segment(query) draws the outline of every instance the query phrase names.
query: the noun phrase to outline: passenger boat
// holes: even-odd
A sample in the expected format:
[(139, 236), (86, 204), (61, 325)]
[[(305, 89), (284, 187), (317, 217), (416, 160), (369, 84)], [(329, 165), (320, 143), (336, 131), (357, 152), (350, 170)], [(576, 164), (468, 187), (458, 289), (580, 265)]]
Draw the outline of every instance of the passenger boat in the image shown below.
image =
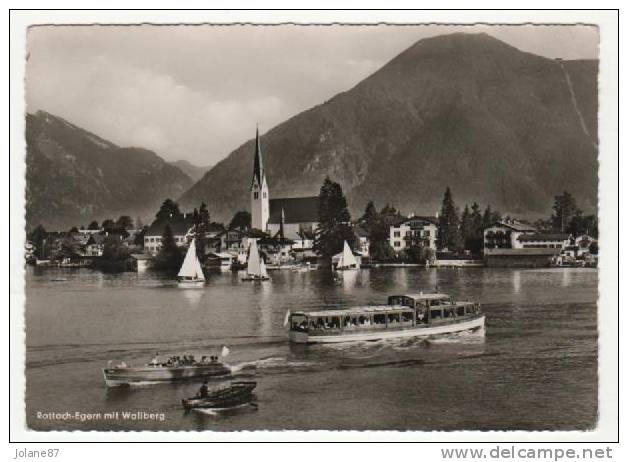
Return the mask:
[(485, 322), (479, 303), (455, 301), (447, 294), (437, 293), (420, 293), (407, 295), (395, 295), (388, 297), (388, 305), (355, 307), (337, 310), (286, 313), (285, 323), (289, 325), (289, 340), (296, 343), (334, 343), (356, 341), (367, 341), (396, 338), (422, 337), (483, 329)]
[(260, 257), (256, 241), (253, 240), (250, 246), (249, 255), (247, 263), (247, 272), (246, 277), (242, 278), (243, 281), (262, 281), (270, 279), (267, 272), (266, 266), (264, 260)]
[(221, 363), (217, 361), (211, 362), (204, 362), (188, 365), (175, 365), (149, 364), (145, 366), (135, 367), (129, 367), (125, 365), (112, 367), (103, 369), (103, 373), (106, 385), (110, 387), (134, 385), (146, 385), (175, 382), (197, 379), (225, 377), (230, 376), (231, 370)]
[(188, 248), (185, 258), (178, 274), (179, 287), (185, 288), (190, 287), (202, 287), (205, 282), (205, 277), (200, 263), (197, 257), (196, 252), (195, 239), (193, 239)]
[(213, 389), (208, 391), (208, 395), (204, 397), (197, 396), (192, 398), (182, 399), (182, 405), (186, 410), (197, 409), (223, 409), (235, 407), (250, 402), (253, 398), (253, 391), (257, 384), (255, 381), (235, 381), (225, 386)]

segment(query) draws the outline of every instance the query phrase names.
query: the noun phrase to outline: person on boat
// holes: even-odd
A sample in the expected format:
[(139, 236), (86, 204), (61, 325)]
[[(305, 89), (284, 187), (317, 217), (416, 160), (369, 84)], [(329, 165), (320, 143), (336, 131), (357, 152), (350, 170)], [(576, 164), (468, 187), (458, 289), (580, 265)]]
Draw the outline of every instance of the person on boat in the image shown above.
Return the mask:
[(151, 361), (151, 365), (156, 368), (159, 363), (159, 353), (157, 352)]
[(208, 395), (208, 382), (206, 381), (205, 380), (199, 390), (198, 396), (201, 398), (206, 398)]

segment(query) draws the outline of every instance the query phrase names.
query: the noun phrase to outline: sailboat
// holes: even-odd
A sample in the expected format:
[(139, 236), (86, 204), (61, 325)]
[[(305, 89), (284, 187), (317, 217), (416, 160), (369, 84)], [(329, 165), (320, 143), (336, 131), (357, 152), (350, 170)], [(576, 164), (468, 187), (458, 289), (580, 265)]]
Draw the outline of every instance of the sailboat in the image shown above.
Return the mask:
[(179, 286), (182, 287), (200, 287), (204, 285), (205, 279), (201, 265), (197, 257), (195, 240), (194, 238), (191, 242), (182, 265), (178, 274)]
[(257, 281), (261, 281), (270, 279), (267, 273), (266, 266), (264, 260), (260, 257), (256, 241), (252, 240), (250, 247), (249, 255), (247, 265), (247, 275), (242, 280), (249, 281), (247, 280)]
[(344, 241), (343, 251), (338, 262), (335, 269), (339, 271), (344, 270), (352, 270), (359, 269), (359, 264), (348, 244), (347, 241)]

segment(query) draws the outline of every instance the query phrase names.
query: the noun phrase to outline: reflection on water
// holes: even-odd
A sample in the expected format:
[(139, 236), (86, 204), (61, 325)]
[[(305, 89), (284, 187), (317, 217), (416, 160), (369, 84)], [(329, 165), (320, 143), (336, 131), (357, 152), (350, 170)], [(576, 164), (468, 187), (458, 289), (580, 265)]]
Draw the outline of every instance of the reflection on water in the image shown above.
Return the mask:
[(199, 306), (204, 293), (201, 288), (180, 288), (183, 296), (190, 308), (197, 309)]
[(521, 292), (521, 271), (519, 270), (513, 270), (512, 275), (512, 279), (513, 291), (516, 295), (517, 294)]
[(571, 275), (574, 273), (571, 271), (563, 271), (562, 274), (563, 278), (562, 279), (562, 283), (563, 287), (569, 287), (571, 283)]
[(356, 286), (356, 283), (358, 279), (359, 270), (347, 270), (341, 272), (339, 277), (342, 281), (342, 285), (345, 291), (349, 291)]
[[(242, 282), (236, 273), (213, 273), (203, 289), (179, 290), (175, 282), (155, 273), (106, 275), (88, 270), (28, 269), (26, 296), (26, 406), (29, 426), (39, 429), (183, 430), (300, 429), (416, 429), (421, 430), (490, 429), (585, 429), (594, 425), (597, 411), (597, 271), (573, 269), (541, 270), (410, 268), (377, 268), (344, 272), (338, 282), (323, 272), (273, 271), (272, 280), (260, 283)], [(388, 294), (431, 291), (436, 287), (458, 299), (480, 301), (487, 317), (485, 334), (464, 333), (428, 339), (406, 339), (349, 344), (310, 346), (289, 344), (283, 322), (285, 311), (330, 309), (358, 304), (385, 303)], [(232, 350), (225, 362), (237, 373), (257, 379), (257, 410), (210, 415), (184, 414), (180, 400), (196, 393), (199, 383), (170, 384), (122, 389), (105, 389), (101, 369), (111, 360), (144, 365), (157, 350), (162, 356), (219, 354), (223, 344)], [(136, 409), (166, 413), (165, 422), (47, 422), (35, 419), (37, 410), (102, 412)]]

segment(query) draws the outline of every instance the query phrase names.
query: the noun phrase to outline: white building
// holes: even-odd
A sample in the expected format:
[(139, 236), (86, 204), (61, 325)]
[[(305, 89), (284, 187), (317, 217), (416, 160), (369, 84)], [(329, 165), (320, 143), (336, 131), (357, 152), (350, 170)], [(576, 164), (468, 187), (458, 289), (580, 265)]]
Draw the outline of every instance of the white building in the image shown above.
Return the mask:
[(359, 225), (355, 227), (354, 232), (357, 238), (357, 242), (356, 245), (357, 249), (362, 256), (368, 258), (370, 254), (369, 255), (370, 241), (369, 236), (365, 229)]
[(519, 241), (519, 237), (526, 234), (533, 234), (537, 232), (536, 228), (526, 223), (520, 222), (516, 220), (504, 220), (495, 223), (489, 227), (485, 228), (483, 233), (484, 239), (484, 249), (493, 249), (500, 248), (519, 249), (523, 248), (523, 241)]
[(389, 243), (395, 252), (400, 252), (415, 245), (419, 245), (436, 250), (436, 244), (438, 236), (437, 219), (434, 217), (411, 216), (400, 220), (390, 225)]
[(570, 245), (570, 235), (566, 234), (539, 233), (521, 234), (517, 239), (517, 247), (512, 248), (533, 248), (537, 249), (542, 248), (552, 248), (563, 249)]
[(163, 235), (166, 225), (170, 225), (176, 245), (180, 247), (187, 245), (188, 240), (188, 236), (193, 226), (193, 217), (189, 214), (180, 219), (169, 222), (154, 222), (146, 231), (144, 235), (144, 251), (152, 255), (156, 255), (161, 248), (162, 235)]

